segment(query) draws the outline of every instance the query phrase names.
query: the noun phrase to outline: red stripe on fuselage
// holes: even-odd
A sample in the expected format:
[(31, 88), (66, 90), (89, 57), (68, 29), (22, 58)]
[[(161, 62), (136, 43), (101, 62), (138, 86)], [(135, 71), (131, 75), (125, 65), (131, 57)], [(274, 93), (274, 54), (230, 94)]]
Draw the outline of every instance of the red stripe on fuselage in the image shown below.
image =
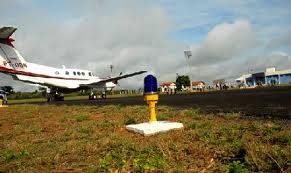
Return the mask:
[(15, 74), (24, 75), (34, 77), (50, 78), (58, 79), (71, 80), (90, 80), (88, 79), (72, 78), (59, 77), (46, 75), (42, 74), (33, 73), (31, 72), (27, 72), (19, 70), (12, 69), (1, 66), (0, 67), (0, 72), (4, 73)]

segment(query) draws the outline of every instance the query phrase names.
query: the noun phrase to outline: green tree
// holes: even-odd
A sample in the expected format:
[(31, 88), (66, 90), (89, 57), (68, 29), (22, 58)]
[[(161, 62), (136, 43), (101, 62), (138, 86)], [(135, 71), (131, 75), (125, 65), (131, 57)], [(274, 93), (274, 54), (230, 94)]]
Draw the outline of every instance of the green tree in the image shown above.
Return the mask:
[(179, 76), (178, 76), (176, 80), (176, 86), (178, 91), (181, 91), (182, 87), (183, 84), (184, 87), (189, 86), (190, 86), (190, 81), (189, 76), (183, 75)]
[(3, 86), (1, 87), (0, 88), (2, 90), (3, 90), (9, 94), (13, 94), (14, 92), (14, 90), (12, 86)]

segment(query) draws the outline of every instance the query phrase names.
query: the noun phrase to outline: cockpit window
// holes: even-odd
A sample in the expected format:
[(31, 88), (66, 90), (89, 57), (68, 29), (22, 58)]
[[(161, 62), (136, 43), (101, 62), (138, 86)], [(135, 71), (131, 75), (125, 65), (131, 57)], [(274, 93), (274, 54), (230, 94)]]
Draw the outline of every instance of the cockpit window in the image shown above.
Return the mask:
[(82, 73), (83, 77), (85, 74), (83, 71)]
[(67, 71), (64, 73), (67, 75), (69, 75), (69, 72)]
[(81, 73), (79, 72), (76, 73), (79, 75), (81, 75)]
[(90, 75), (88, 76), (92, 76), (91, 72), (87, 73)]
[(76, 75), (76, 72), (74, 70), (73, 74)]

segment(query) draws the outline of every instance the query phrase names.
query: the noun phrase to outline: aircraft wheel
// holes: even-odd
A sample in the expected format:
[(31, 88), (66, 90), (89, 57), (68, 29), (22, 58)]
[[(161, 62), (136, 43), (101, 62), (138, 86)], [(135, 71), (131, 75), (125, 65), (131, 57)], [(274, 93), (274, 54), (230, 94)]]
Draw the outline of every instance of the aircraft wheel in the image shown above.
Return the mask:
[(97, 96), (95, 95), (89, 95), (89, 100), (96, 100), (97, 98)]

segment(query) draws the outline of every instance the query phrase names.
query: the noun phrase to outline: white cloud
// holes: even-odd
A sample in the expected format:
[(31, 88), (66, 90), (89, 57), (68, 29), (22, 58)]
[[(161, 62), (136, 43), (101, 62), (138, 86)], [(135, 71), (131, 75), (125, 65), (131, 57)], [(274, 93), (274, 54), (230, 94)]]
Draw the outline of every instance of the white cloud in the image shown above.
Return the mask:
[[(277, 35), (273, 35), (272, 38), (274, 39), (272, 39), (268, 42), (266, 47), (270, 49), (274, 49), (290, 47), (291, 43), (291, 28), (289, 27), (290, 28), (286, 28), (286, 30), (282, 33)], [(277, 28), (277, 32), (280, 29), (282, 28)]]
[(254, 65), (259, 68), (259, 67), (264, 68), (270, 67), (272, 66), (276, 67), (280, 69), (284, 69), (288, 68), (290, 69), (291, 60), (289, 55), (287, 53), (279, 51), (274, 51), (276, 52), (271, 52), (270, 54), (265, 56), (266, 57), (258, 58), (257, 57), (256, 63)]
[(238, 20), (233, 23), (223, 23), (216, 26), (209, 32), (206, 38), (201, 45), (195, 45), (192, 50), (193, 52), (193, 62), (197, 65), (206, 65), (214, 63), (220, 63), (229, 60), (238, 56), (242, 54), (246, 51), (255, 47), (257, 43), (256, 35), (252, 28), (250, 23), (246, 20)]

